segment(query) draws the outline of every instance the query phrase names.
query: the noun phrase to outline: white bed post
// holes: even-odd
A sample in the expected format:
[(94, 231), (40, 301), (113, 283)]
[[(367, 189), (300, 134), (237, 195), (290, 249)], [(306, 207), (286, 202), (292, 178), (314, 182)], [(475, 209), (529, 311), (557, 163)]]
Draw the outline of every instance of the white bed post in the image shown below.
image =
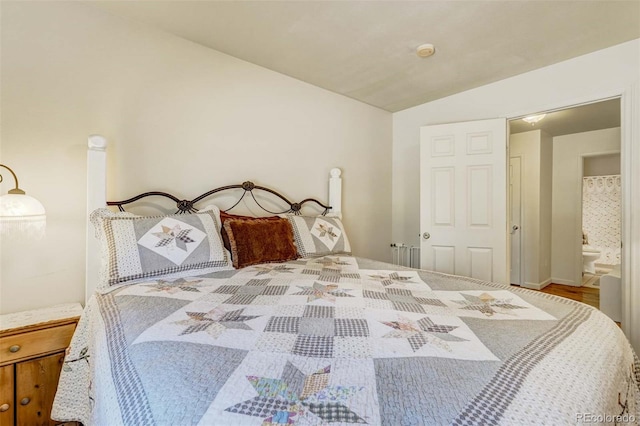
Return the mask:
[(106, 206), (106, 152), (107, 142), (105, 138), (99, 135), (91, 135), (88, 139), (87, 166), (87, 212), (86, 235), (86, 271), (85, 294), (85, 303), (92, 295), (98, 283), (100, 264), (100, 260), (98, 242), (95, 237), (95, 233), (92, 225), (89, 220), (90, 213), (96, 209), (101, 208)]
[(327, 216), (342, 218), (342, 211), (341, 207), (342, 195), (342, 187), (341, 170), (338, 168), (334, 168), (330, 170), (329, 189), (329, 205), (332, 207), (329, 212)]

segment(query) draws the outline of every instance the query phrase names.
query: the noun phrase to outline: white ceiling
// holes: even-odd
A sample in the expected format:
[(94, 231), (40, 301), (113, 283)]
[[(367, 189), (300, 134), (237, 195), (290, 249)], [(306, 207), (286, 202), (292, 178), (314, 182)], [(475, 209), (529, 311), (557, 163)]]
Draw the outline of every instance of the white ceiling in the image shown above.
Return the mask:
[(620, 127), (621, 123), (621, 118), (620, 99), (615, 99), (608, 100), (556, 111), (547, 113), (544, 119), (534, 124), (527, 123), (520, 119), (510, 120), (510, 133), (512, 134), (541, 129), (551, 136), (558, 136), (597, 130)]
[[(321, 1), (106, 1), (90, 3), (119, 16), (145, 23), (211, 48), (392, 112), (397, 111), (640, 37), (640, 1)], [(415, 47), (426, 42), (436, 45), (436, 55), (423, 59), (415, 56)]]

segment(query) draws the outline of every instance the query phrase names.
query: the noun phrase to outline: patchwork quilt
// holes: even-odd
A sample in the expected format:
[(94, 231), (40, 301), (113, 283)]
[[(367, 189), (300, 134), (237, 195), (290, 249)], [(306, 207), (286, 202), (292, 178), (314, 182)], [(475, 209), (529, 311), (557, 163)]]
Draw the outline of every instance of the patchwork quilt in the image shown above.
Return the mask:
[(278, 264), (267, 264), (170, 281), (160, 280), (118, 287), (94, 295), (85, 309), (63, 367), (53, 411), (53, 419), (101, 425), (326, 425), (516, 424), (637, 423), (640, 418), (640, 363), (620, 329), (600, 311), (583, 304), (533, 291), (470, 279), (406, 268), (354, 257), (333, 255)]

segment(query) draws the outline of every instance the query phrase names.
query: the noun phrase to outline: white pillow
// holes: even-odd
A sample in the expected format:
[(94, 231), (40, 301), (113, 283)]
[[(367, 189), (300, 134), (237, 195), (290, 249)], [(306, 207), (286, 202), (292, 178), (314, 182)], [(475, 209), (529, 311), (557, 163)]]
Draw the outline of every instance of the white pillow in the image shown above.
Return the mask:
[(351, 249), (350, 244), (342, 223), (340, 219), (335, 217), (317, 216), (304, 216), (287, 214), (286, 216), (292, 225), (294, 232), (294, 236), (298, 251), (301, 257), (310, 257), (321, 256), (331, 254), (351, 254)]

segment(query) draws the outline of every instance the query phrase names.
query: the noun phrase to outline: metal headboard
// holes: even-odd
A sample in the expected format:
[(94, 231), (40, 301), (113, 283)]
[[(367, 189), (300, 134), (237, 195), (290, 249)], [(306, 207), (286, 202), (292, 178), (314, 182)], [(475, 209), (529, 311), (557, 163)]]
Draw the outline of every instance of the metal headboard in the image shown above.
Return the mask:
[[(224, 211), (230, 211), (242, 201), (247, 193), (249, 193), (258, 207), (270, 214), (281, 214), (288, 213), (301, 214), (301, 208), (306, 203), (314, 203), (323, 208), (322, 215), (326, 215), (332, 207), (324, 204), (313, 198), (307, 198), (299, 202), (292, 202), (281, 194), (269, 188), (256, 185), (250, 181), (246, 181), (241, 184), (229, 185), (213, 189), (191, 200), (181, 199), (169, 193), (156, 191), (148, 192), (141, 194), (123, 201), (108, 201), (106, 205), (113, 206), (117, 206), (120, 211), (125, 211), (124, 206), (150, 196), (159, 196), (171, 199), (176, 203), (177, 210), (176, 214), (193, 213), (199, 210), (193, 206), (198, 202), (212, 195), (226, 190), (241, 189), (243, 190), (242, 194), (235, 203)], [(274, 195), (279, 198), (287, 204), (289, 208), (282, 211), (272, 211), (261, 205), (254, 193), (255, 190), (260, 190)]]
[[(235, 204), (224, 211), (232, 210), (249, 193), (259, 207), (272, 214), (277, 214), (290, 212), (299, 214), (302, 206), (308, 203), (316, 204), (325, 211), (321, 213), (334, 217), (341, 217), (342, 211), (342, 186), (341, 171), (338, 167), (331, 169), (328, 181), (328, 206), (312, 198), (306, 199), (296, 203), (289, 201), (286, 197), (271, 189), (255, 185), (251, 182), (246, 182), (240, 185), (233, 185), (217, 188), (207, 192), (191, 200), (185, 200), (164, 192), (148, 192), (123, 201), (115, 201), (107, 202), (106, 190), (107, 182), (106, 152), (108, 143), (105, 137), (98, 135), (93, 135), (88, 138), (87, 165), (87, 200), (86, 265), (86, 278), (85, 295), (87, 299), (93, 294), (99, 281), (100, 271), (100, 248), (93, 231), (93, 227), (88, 218), (91, 212), (106, 205), (117, 206), (121, 210), (128, 204), (150, 196), (157, 196), (171, 199), (176, 203), (178, 212), (186, 213), (196, 211), (195, 204), (209, 196), (227, 190), (244, 190), (237, 202), (233, 197), (224, 196), (225, 200), (232, 198)], [(272, 212), (259, 203), (264, 197), (254, 195), (255, 189), (274, 195), (274, 200), (279, 199), (286, 209), (282, 212)]]

